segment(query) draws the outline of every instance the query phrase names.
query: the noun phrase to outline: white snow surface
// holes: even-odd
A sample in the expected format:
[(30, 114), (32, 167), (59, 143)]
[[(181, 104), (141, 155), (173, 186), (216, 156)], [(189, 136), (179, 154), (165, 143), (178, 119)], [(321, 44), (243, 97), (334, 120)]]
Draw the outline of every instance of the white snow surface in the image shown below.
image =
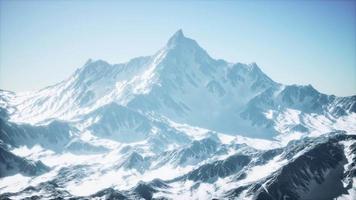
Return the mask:
[[(217, 138), (221, 145), (231, 146), (243, 144), (257, 151), (263, 151), (287, 146), (288, 142), (309, 136), (314, 137), (340, 129), (350, 134), (356, 134), (356, 113), (349, 111), (354, 100), (346, 97), (327, 97), (307, 86), (289, 86), (277, 83), (272, 80), (260, 70), (256, 64), (231, 63), (211, 58), (195, 41), (187, 38), (179, 30), (163, 48), (151, 56), (135, 58), (123, 64), (110, 64), (101, 60), (94, 61), (90, 60), (64, 81), (37, 91), (14, 93), (0, 90), (0, 108), (6, 109), (9, 115), (9, 122), (20, 124), (45, 125), (56, 119), (69, 124), (76, 131), (71, 141), (77, 140), (95, 147), (104, 147), (106, 151), (93, 154), (78, 154), (65, 150), (59, 153), (44, 148), (39, 144), (32, 147), (20, 146), (10, 150), (16, 155), (37, 161), (41, 161), (51, 169), (48, 173), (35, 177), (28, 177), (18, 174), (0, 179), (0, 193), (21, 191), (26, 187), (59, 178), (64, 169), (83, 176), (75, 178), (70, 177), (64, 181), (64, 188), (73, 195), (83, 196), (90, 195), (108, 187), (112, 187), (119, 190), (129, 190), (141, 181), (149, 182), (157, 178), (168, 180), (179, 177), (208, 162), (223, 159), (239, 151), (230, 149), (225, 155), (209, 155), (202, 161), (193, 160), (184, 166), (178, 166), (168, 161), (162, 165), (154, 168), (155, 162), (145, 170), (135, 169), (144, 166), (144, 160), (129, 170), (122, 167), (134, 152), (145, 158), (154, 156), (160, 153), (182, 149), (189, 143), (207, 138)], [(214, 183), (201, 183), (195, 189), (187, 190), (197, 184), (190, 180), (174, 182), (169, 190), (170, 194), (158, 192), (153, 197), (165, 196), (174, 199), (206, 199), (217, 198), (231, 189), (261, 180), (286, 164), (287, 160), (277, 156), (265, 164), (246, 169), (246, 178), (234, 182), (232, 177), (220, 178)], [(316, 101), (315, 95), (331, 99), (320, 110), (307, 107)], [(353, 199), (356, 195), (356, 191), (354, 187), (339, 199)], [(344, 114), (339, 115), (331, 113), (345, 103)], [(132, 137), (129, 142), (121, 141), (122, 137)], [(249, 199), (243, 192), (240, 196)], [(346, 149), (352, 144), (345, 143)]]

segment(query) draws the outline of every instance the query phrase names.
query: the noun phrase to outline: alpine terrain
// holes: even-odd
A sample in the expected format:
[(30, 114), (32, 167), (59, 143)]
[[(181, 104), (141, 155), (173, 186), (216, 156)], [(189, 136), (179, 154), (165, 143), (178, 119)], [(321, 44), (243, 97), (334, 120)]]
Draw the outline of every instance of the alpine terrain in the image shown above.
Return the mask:
[(320, 93), (310, 85), (284, 85), (269, 78), (256, 64), (230, 63), (224, 60), (212, 58), (196, 41), (184, 36), (182, 30), (178, 30), (161, 49), (151, 56), (139, 57), (122, 64), (110, 64), (102, 60), (89, 60), (65, 80), (37, 91), (22, 93), (0, 90), (0, 199), (220, 199), (295, 200), (299, 199), (322, 200), (340, 199), (349, 200), (356, 199), (356, 96), (342, 97)]

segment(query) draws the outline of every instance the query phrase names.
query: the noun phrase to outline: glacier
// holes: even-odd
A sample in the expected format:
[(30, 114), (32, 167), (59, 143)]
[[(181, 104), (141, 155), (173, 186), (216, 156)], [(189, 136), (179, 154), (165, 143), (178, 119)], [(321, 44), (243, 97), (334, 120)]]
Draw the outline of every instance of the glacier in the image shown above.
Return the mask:
[(273, 81), (255, 64), (231, 63), (221, 59), (214, 59), (194, 40), (186, 37), (179, 29), (161, 49), (151, 56), (138, 57), (122, 64), (111, 64), (102, 60), (89, 60), (64, 81), (37, 91), (17, 93), (0, 89), (0, 199), (7, 199), (181, 199), (355, 199), (356, 189), (356, 96), (340, 97), (321, 93), (310, 85), (287, 85)]

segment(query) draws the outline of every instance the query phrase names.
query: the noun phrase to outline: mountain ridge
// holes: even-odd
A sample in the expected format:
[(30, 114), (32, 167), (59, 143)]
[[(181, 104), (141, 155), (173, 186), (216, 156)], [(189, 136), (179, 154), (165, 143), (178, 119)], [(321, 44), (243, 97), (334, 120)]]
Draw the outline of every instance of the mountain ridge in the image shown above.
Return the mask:
[[(222, 60), (216, 60), (210, 57), (205, 50), (201, 48), (197, 42), (184, 36), (182, 30), (178, 30), (168, 41), (164, 47), (152, 56), (135, 58), (123, 64), (110, 64), (102, 60), (88, 60), (85, 65), (64, 81), (31, 94), (21, 95), (12, 94), (9, 104), (14, 108), (14, 112), (10, 115), (11, 120), (17, 122), (24, 122), (33, 124), (45, 122), (57, 118), (70, 121), (79, 116), (112, 102), (119, 104), (144, 113), (157, 113), (180, 123), (188, 123), (193, 125), (231, 134), (240, 134), (266, 138), (286, 131), (277, 130), (274, 123), (265, 115), (271, 110), (281, 115), (290, 110), (308, 114), (317, 113), (331, 123), (341, 116), (347, 116), (356, 112), (356, 96), (346, 97), (337, 97), (320, 93), (310, 85), (305, 86), (293, 85), (285, 85), (275, 82), (270, 78), (254, 63), (248, 65), (240, 63), (233, 64)], [(301, 103), (306, 99), (313, 100), (319, 98), (313, 109), (309, 102)], [(261, 106), (267, 102), (257, 103), (257, 98), (261, 98), (272, 104)], [(265, 97), (260, 96), (269, 91), (273, 92)], [(282, 104), (285, 110), (280, 111), (278, 106)], [(335, 110), (330, 113), (337, 113), (328, 116), (329, 110)], [(266, 127), (270, 133), (264, 136)], [(313, 125), (307, 124), (301, 124), (306, 127)], [(200, 97), (208, 101), (201, 102)], [(298, 102), (300, 106), (295, 106), (294, 102)], [(340, 106), (332, 107), (332, 103)], [(334, 103), (335, 98), (338, 102)]]
[[(302, 86), (277, 83), (265, 74), (256, 64), (231, 63), (213, 58), (194, 40), (186, 38), (180, 29), (170, 38), (165, 46), (151, 56), (138, 57), (122, 64), (111, 64), (102, 60), (89, 60), (64, 81), (34, 92), (16, 93), (0, 90), (0, 147), (7, 156), (0, 170), (0, 198), (85, 199), (99, 198), (104, 199), (221, 199), (281, 199), (288, 197), (295, 199), (313, 198), (318, 199), (353, 199), (356, 195), (354, 162), (356, 158), (356, 96), (344, 97), (322, 94), (310, 85)], [(334, 192), (324, 193), (320, 191), (336, 188)], [(38, 161), (37, 165), (29, 161)]]

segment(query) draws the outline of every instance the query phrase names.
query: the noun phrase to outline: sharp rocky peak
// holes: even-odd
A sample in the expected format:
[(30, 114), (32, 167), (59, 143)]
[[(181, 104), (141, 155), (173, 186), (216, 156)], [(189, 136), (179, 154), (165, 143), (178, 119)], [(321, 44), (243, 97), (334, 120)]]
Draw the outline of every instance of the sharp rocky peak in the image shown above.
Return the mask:
[(168, 40), (168, 42), (167, 46), (175, 45), (183, 41), (184, 40), (189, 39), (185, 37), (182, 30), (180, 28), (178, 31), (174, 33), (172, 37)]
[(176, 48), (183, 49), (202, 49), (195, 40), (185, 37), (182, 30), (180, 28), (168, 41), (166, 47), (170, 49), (178, 49)]

